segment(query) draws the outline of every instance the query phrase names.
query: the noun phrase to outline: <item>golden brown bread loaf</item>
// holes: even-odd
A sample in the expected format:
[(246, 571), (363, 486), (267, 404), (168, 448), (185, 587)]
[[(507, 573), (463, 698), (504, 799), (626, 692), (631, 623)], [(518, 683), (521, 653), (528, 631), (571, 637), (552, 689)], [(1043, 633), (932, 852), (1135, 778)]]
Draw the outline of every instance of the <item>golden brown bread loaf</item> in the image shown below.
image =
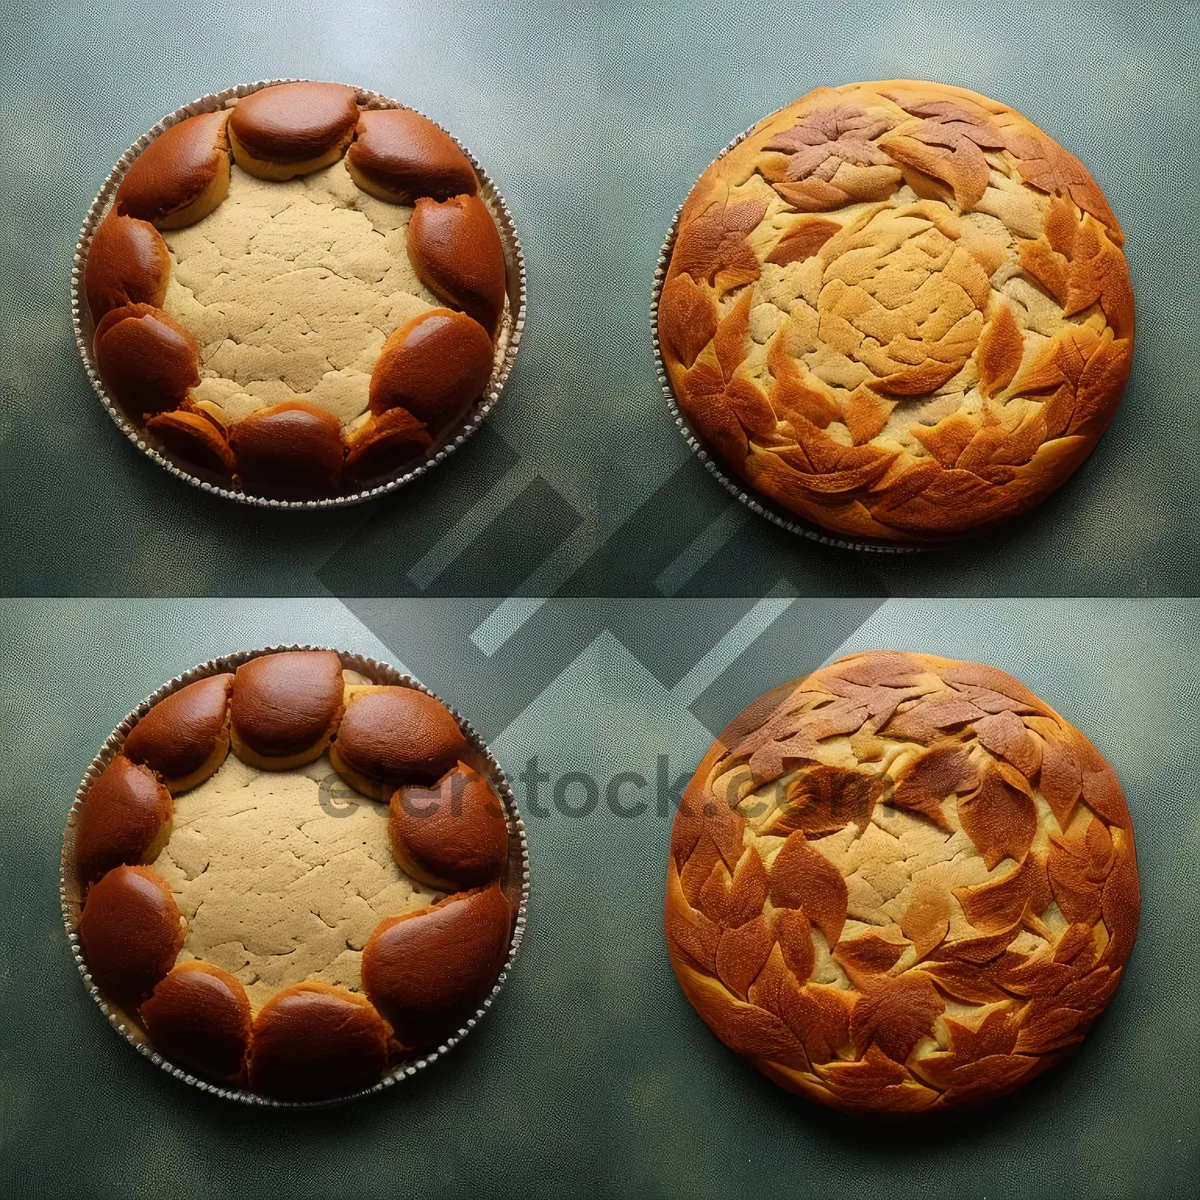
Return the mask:
[(153, 223), (160, 229), (177, 229), (197, 222), (214, 210), (226, 196), (230, 181), (229, 143), (227, 137), (227, 112), (198, 114), (177, 123), (160, 135), (142, 152), (126, 174), (116, 194), (114, 208), (117, 213)]
[(266, 179), (285, 180), (329, 166), (341, 157), (354, 134), (359, 115), (355, 90), (340, 84), (303, 81), (264, 88), (241, 99), (229, 117), (230, 145), (239, 168)]
[(900, 1114), (978, 1103), (1010, 1091), (1064, 1056), (1108, 1003), (1132, 949), (1138, 923), (1139, 893), (1132, 824), (1115, 773), (1086, 738), (1011, 677), (994, 668), (912, 653), (877, 651), (852, 655), (761, 697), (730, 724), (695, 772), (674, 823), (668, 869), (666, 927), (671, 962), (689, 1000), (717, 1036), (782, 1086), (848, 1112)]
[(499, 887), (493, 886), (448, 897), (430, 908), (381, 922), (363, 951), (363, 985), (369, 997), (394, 1028), (396, 1038), (405, 1048), (416, 1049), (438, 1041), (474, 1012), (491, 990), (507, 955), (513, 920), (512, 909)]
[(225, 478), (231, 477), (237, 465), (223, 424), (205, 411), (180, 410), (155, 414), (146, 421), (146, 429), (170, 450), (200, 468)]
[(501, 878), (508, 856), (507, 829), (502, 805), (486, 780), (461, 761), (432, 786), (409, 785), (396, 790), (391, 799), (390, 838), (395, 858), (406, 874), (440, 890), (451, 892), (492, 883)]
[(94, 349), (98, 368), (105, 383), (119, 402), (135, 417), (176, 409), (187, 400), (191, 388), (200, 382), (197, 345), (193, 336), (164, 311), (143, 302), (109, 310), (96, 327)]
[(290, 498), (304, 498), (335, 492), (340, 480), (345, 452), (339, 423), (333, 415), (312, 404), (301, 401), (285, 401), (256, 411), (231, 426), (229, 441), (239, 474), (246, 487), (266, 495)]
[[(137, 156), (117, 191), (112, 211), (91, 236), (83, 283), (94, 323), (96, 367), (111, 395), (149, 432), (167, 457), (247, 493), (275, 500), (313, 500), (376, 484), (438, 450), (486, 390), (497, 360), (499, 323), (506, 304), (507, 269), (500, 237), (470, 160), (443, 130), (410, 109), (362, 109), (355, 88), (304, 81), (261, 88), (217, 112), (193, 116), (168, 127)], [(404, 349), (404, 337), (427, 313), (450, 317), (454, 319), (423, 330), (428, 344)], [(410, 221), (405, 210), (422, 201), (434, 208)]]
[(237, 756), (261, 769), (288, 769), (316, 759), (328, 747), (343, 713), (343, 684), (341, 660), (334, 651), (314, 650), (262, 655), (240, 666), (235, 674), (232, 697), (231, 737)]
[(159, 982), (150, 998), (139, 1008), (139, 1016), (157, 1051), (170, 1061), (195, 1071), (201, 1075), (238, 1083), (244, 1075), (252, 1021), (250, 1004), (242, 984), (234, 976), (210, 963), (192, 960), (177, 966)]
[(199, 680), (180, 689), (153, 706), (138, 722), (125, 741), (122, 752), (130, 761), (143, 764), (160, 776), (172, 793), (182, 792), (201, 783), (219, 768), (229, 750), (230, 707), (234, 678), (233, 673), (222, 673)]
[(502, 244), (494, 222), (484, 203), (476, 195), (459, 195), (440, 202), (424, 197), (418, 200), (408, 227), (407, 239), (408, 253), (419, 276), (432, 292), (448, 304), (459, 308), (482, 325), (489, 335), (495, 334), (504, 305), (506, 274)]
[(481, 325), (471, 317), (444, 308), (417, 315), (394, 332), (385, 343), (371, 376), (370, 409), (376, 417), (397, 409), (405, 410), (436, 435), (461, 417), (486, 384), (492, 369), (492, 341)]
[(387, 803), (396, 788), (407, 782), (436, 780), (466, 753), (467, 744), (451, 712), (433, 697), (413, 688), (389, 686), (362, 689), (349, 697), (330, 756), (335, 769), (357, 790)]
[(112, 211), (95, 231), (89, 249), (84, 278), (85, 293), (93, 320), (98, 323), (108, 311), (129, 305), (143, 304), (160, 309), (166, 293), (170, 270), (170, 256), (162, 236), (152, 224)]
[(281, 1099), (297, 1101), (312, 1100), (364, 1088), (377, 1081), (387, 1063), (389, 1030), (374, 1007), (365, 997), (319, 983), (304, 983), (280, 992), (263, 1008), (254, 1022), (249, 1060), (249, 1080), (254, 1090)]
[(691, 425), (744, 481), (787, 509), (839, 533), (896, 542), (932, 542), (972, 533), (1031, 508), (1063, 482), (1091, 450), (1115, 413), (1129, 370), (1133, 341), (1133, 296), (1117, 220), (1083, 165), (1023, 117), (997, 102), (961, 88), (904, 80), (818, 89), (766, 119), (704, 173), (684, 205), (658, 310), (658, 342), (674, 394)]
[[(495, 984), (512, 944), (514, 911), (502, 888), (509, 887), (508, 825), (503, 804), (488, 779), (457, 755), (476, 755), (449, 709), (414, 687), (376, 685), (343, 666), (338, 652), (292, 649), (248, 658), (234, 672), (206, 676), (171, 693), (138, 719), (115, 758), (89, 785), (76, 809), (73, 870), (83, 902), (78, 924), (81, 954), (98, 989), (169, 1063), (214, 1080), (292, 1101), (321, 1099), (374, 1085), (387, 1066), (462, 1028)], [(394, 804), (350, 803), (330, 789), (330, 762), (316, 757), (348, 728), (352, 756), (374, 775), (361, 788)], [(367, 994), (372, 986), (404, 1026), (397, 1035)], [(374, 983), (368, 983), (364, 955), (374, 943)], [(181, 794), (174, 806), (163, 777)]]
[(184, 921), (164, 880), (149, 867), (124, 865), (112, 869), (90, 888), (79, 923), (79, 939), (96, 987), (130, 1013), (149, 996), (163, 977), (171, 970), (184, 939)]
[(76, 864), (78, 877), (83, 884), (93, 883), (119, 865), (152, 861), (169, 835), (173, 807), (170, 793), (153, 771), (119, 754), (93, 782), (80, 808), (76, 836)]
[(443, 200), (456, 195), (477, 193), (478, 182), (470, 162), (452, 138), (426, 117), (412, 110), (402, 109), (364, 111), (359, 118), (355, 139), (348, 152), (347, 163), (351, 175), (362, 190), (389, 202), (411, 204), (421, 197)]

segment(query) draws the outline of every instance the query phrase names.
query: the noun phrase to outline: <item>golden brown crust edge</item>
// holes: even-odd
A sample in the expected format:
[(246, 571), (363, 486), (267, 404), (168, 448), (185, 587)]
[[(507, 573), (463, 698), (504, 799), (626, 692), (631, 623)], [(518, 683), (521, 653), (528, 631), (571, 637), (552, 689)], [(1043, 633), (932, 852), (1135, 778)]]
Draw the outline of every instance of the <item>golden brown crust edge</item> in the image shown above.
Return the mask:
[[(717, 1036), (781, 1085), (844, 1111), (887, 1116), (982, 1103), (1027, 1082), (1069, 1052), (1112, 996), (1135, 940), (1140, 900), (1131, 820), (1114, 773), (1087, 739), (1010, 677), (993, 668), (917, 654), (872, 652), (850, 656), (766, 695), (733, 722), (705, 757), (687, 789), (672, 834), (666, 905), (667, 944), (673, 968), (689, 1000)], [(979, 787), (956, 803), (976, 811), (963, 821), (987, 853), (989, 840), (1010, 841), (1024, 803), (1014, 785), (1020, 774), (1056, 816), (1040, 818), (1051, 832), (1042, 850), (1009, 846), (1021, 864), (980, 885), (956, 888), (950, 901), (978, 923), (973, 936), (946, 937), (952, 914), (938, 913), (933, 887), (898, 918), (902, 928), (844, 937), (848, 886), (820, 843), (831, 802), (855, 796), (868, 807), (846, 810), (867, 822), (881, 796), (894, 805), (937, 818), (911, 762), (904, 763), (882, 792), (846, 789), (866, 775), (819, 764), (813, 742), (836, 725), (843, 741), (861, 704), (862, 722), (849, 736), (864, 756), (876, 752), (871, 740), (921, 734), (919, 760), (944, 759), (968, 743), (978, 755)], [(767, 842), (729, 802), (793, 771), (823, 782), (792, 807), (778, 833), (783, 843)], [(814, 937), (824, 938), (846, 986), (814, 981)], [(1026, 954), (1009, 949), (1020, 931), (1047, 933), (1051, 944)], [(985, 819), (984, 805), (1006, 809), (1003, 822)], [(1053, 904), (1062, 913), (1053, 935), (1045, 924)], [(906, 940), (920, 953), (905, 963)]]
[[(661, 358), (683, 415), (737, 475), (780, 505), (836, 533), (903, 543), (949, 540), (993, 526), (1035, 506), (1068, 477), (1091, 451), (1116, 410), (1132, 357), (1133, 299), (1117, 221), (1084, 166), (1018, 113), (964, 89), (901, 80), (816, 90), (761, 122), (744, 141), (706, 170), (684, 205), (658, 309)], [(890, 245), (880, 230), (842, 226), (847, 203), (861, 226), (901, 185), (914, 189), (909, 209), (924, 208), (950, 262), (936, 279), (951, 279), (963, 317), (934, 344), (917, 342), (930, 356), (888, 371), (883, 347), (873, 347), (876, 371), (855, 363), (843, 386), (832, 386), (792, 352), (814, 343), (786, 314), (775, 331), (764, 335), (763, 314), (751, 315), (768, 283), (778, 297), (779, 275), (824, 255), (839, 271), (855, 241)], [(1001, 310), (1021, 311), (988, 281), (998, 265), (1072, 317), (1044, 340), (1026, 337)], [(902, 417), (923, 394), (935, 399), (962, 383), (972, 402), (900, 445), (888, 420), (898, 405)], [(1000, 264), (995, 251), (962, 216), (993, 219), (985, 207), (1004, 215), (1018, 249)], [(821, 328), (879, 317), (857, 293), (821, 308)], [(1007, 163), (1012, 187), (987, 192), (985, 150)], [(906, 303), (914, 318), (933, 295), (929, 286)], [(794, 131), (815, 113), (827, 128)], [(876, 271), (875, 291), (898, 286)], [(913, 339), (900, 340), (901, 357), (913, 358)], [(796, 154), (764, 149), (781, 138)], [(767, 338), (766, 353), (754, 347), (751, 330)], [(837, 441), (826, 432), (834, 421), (845, 430)]]

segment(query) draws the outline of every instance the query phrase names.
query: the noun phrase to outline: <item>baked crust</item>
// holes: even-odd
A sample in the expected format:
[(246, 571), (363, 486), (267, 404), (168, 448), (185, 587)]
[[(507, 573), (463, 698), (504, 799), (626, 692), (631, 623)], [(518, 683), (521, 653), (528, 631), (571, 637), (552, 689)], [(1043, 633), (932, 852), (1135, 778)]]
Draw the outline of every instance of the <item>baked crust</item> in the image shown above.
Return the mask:
[(371, 413), (364, 423), (346, 439), (347, 449), (343, 475), (360, 483), (375, 479), (396, 469), (422, 452), (433, 443), (427, 426), (406, 409), (397, 407), (377, 415)]
[(110, 310), (101, 320), (95, 332), (94, 348), (98, 369), (106, 385), (120, 403), (135, 415), (144, 416), (177, 408), (187, 400), (191, 388), (200, 382), (197, 345), (193, 336), (164, 311), (143, 302)]
[(744, 481), (789, 510), (840, 534), (902, 543), (941, 542), (985, 529), (1030, 509), (1061, 484), (1089, 453), (1116, 411), (1128, 374), (1133, 346), (1133, 295), (1117, 220), (1082, 163), (1012, 109), (965, 89), (904, 80), (818, 89), (766, 119), (703, 174), (684, 205), (658, 310), (659, 347), (675, 395), (691, 425)]
[(170, 970), (183, 943), (185, 929), (183, 919), (164, 880), (147, 866), (119, 865), (108, 872), (90, 888), (79, 923), (79, 937), (92, 978), (103, 993), (129, 1012), (134, 1012)]
[(1136, 935), (1140, 902), (1132, 824), (1115, 773), (1085, 737), (1008, 675), (994, 668), (918, 654), (876, 650), (850, 656), (763, 696), (732, 722), (699, 765), (674, 822), (667, 880), (666, 931), (671, 962), (688, 998), (718, 1038), (788, 1089), (849, 1112), (899, 1114), (981, 1103), (1012, 1090), (1066, 1055), (1104, 1008), (1119, 981)]
[(497, 885), (448, 897), (428, 909), (381, 921), (363, 951), (363, 984), (368, 996), (394, 1028), (396, 1040), (410, 1050), (430, 1045), (451, 1032), (475, 1011), (494, 986), (507, 954), (513, 919), (512, 908)]
[(261, 1011), (254, 1022), (249, 1060), (249, 1081), (254, 1090), (281, 1099), (297, 1101), (311, 1100), (368, 1087), (378, 1080), (387, 1063), (389, 1030), (368, 999), (321, 983), (311, 982), (281, 990)]
[(396, 330), (386, 341), (371, 376), (370, 409), (376, 417), (398, 408), (405, 409), (436, 435), (461, 417), (485, 389), (493, 368), (493, 342), (484, 328), (472, 317), (443, 308), (420, 314)]
[(359, 117), (355, 137), (347, 156), (348, 170), (358, 186), (366, 192), (390, 203), (411, 204), (422, 196), (441, 201), (456, 195), (478, 193), (478, 181), (470, 161), (450, 136), (432, 121), (411, 109), (364, 110)]
[(117, 756), (93, 782), (81, 804), (76, 831), (75, 855), (77, 876), (84, 885), (95, 882), (119, 865), (151, 861), (169, 834), (173, 807), (170, 793), (153, 771), (122, 754)]
[(287, 770), (314, 760), (327, 749), (342, 717), (344, 692), (341, 661), (334, 651), (314, 650), (261, 655), (240, 666), (235, 673), (231, 709), (231, 735), (234, 752), (247, 763), (265, 770)]
[(151, 997), (140, 1007), (139, 1016), (157, 1051), (170, 1061), (209, 1077), (238, 1083), (244, 1076), (252, 1022), (250, 1004), (243, 986), (236, 977), (210, 963), (193, 960), (178, 965), (158, 983)]
[(240, 168), (263, 179), (285, 180), (329, 166), (340, 158), (353, 137), (359, 114), (355, 89), (340, 84), (303, 81), (265, 87), (240, 99), (229, 116), (229, 139), (235, 160)]
[(494, 883), (500, 879), (508, 857), (508, 834), (502, 805), (485, 778), (461, 761), (432, 786), (410, 785), (397, 789), (390, 801), (389, 835), (398, 865), (411, 877), (443, 891), (453, 892)]
[(356, 690), (348, 699), (329, 758), (340, 775), (356, 789), (386, 803), (397, 787), (413, 781), (435, 781), (467, 753), (468, 745), (452, 714), (440, 701), (416, 689), (398, 686), (373, 686)]
[(146, 421), (146, 429), (160, 440), (167, 449), (213, 474), (228, 478), (233, 475), (236, 468), (235, 459), (223, 426), (214, 418), (203, 412), (181, 409), (157, 414)]
[(455, 196), (440, 202), (424, 197), (417, 200), (407, 231), (407, 245), (409, 257), (420, 279), (438, 297), (478, 321), (491, 337), (495, 335), (504, 306), (506, 286), (506, 271), (502, 245), (494, 222), (487, 208), (477, 196), (469, 194)]
[(227, 135), (227, 111), (198, 114), (179, 122), (164, 131), (142, 152), (129, 169), (116, 193), (114, 208), (117, 213), (153, 223), (160, 229), (175, 229), (196, 223), (216, 208), (228, 191), (230, 176), (229, 145)]
[(229, 441), (240, 478), (246, 488), (266, 495), (288, 498), (304, 498), (331, 494), (336, 491), (340, 482), (345, 453), (340, 424), (334, 416), (315, 405), (304, 401), (286, 401), (259, 409), (234, 424), (229, 433)]
[(143, 764), (161, 777), (174, 795), (199, 785), (219, 768), (229, 750), (230, 708), (234, 674), (223, 673), (195, 681), (154, 705), (138, 722), (125, 740), (121, 753), (132, 762)]
[(166, 293), (170, 274), (170, 257), (165, 241), (153, 224), (111, 211), (94, 233), (89, 247), (84, 276), (84, 288), (93, 321), (98, 322), (111, 310), (134, 304), (144, 304), (160, 309)]

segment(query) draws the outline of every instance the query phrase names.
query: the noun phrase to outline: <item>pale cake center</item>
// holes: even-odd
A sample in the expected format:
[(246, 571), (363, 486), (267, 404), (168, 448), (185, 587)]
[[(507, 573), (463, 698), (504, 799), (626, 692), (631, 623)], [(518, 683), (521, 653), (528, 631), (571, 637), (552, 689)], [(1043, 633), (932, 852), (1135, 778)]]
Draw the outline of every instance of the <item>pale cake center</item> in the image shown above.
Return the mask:
[(359, 992), (362, 948), (381, 919), (425, 907), (443, 896), (410, 880), (395, 864), (387, 834), (388, 807), (352, 791), (337, 775), (326, 756), (298, 770), (269, 773), (247, 765), (231, 754), (217, 773), (202, 785), (176, 798), (172, 835), (153, 867), (167, 881), (188, 927), (179, 962), (202, 958), (232, 973), (242, 982), (256, 1011), (280, 989), (309, 979)]
[(191, 227), (163, 232), (171, 257), (171, 276), (163, 308), (197, 337), (202, 383), (192, 391), (194, 399), (218, 405), (229, 421), (239, 420), (259, 408), (298, 398), (321, 406), (347, 426), (367, 411), (370, 377), (386, 338), (403, 323), (440, 303), (417, 278), (407, 254), (406, 235), (413, 208), (381, 201), (357, 189), (342, 160), (326, 169), (286, 182), (260, 180), (233, 166), (228, 196), (213, 213)]

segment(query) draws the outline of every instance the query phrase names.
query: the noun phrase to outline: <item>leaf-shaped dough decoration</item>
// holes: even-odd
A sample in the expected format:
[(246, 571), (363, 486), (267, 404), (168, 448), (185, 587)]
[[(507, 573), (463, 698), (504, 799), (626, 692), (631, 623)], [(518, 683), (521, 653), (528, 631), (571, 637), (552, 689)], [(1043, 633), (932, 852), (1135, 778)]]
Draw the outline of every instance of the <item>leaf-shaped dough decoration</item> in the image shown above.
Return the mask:
[(846, 884), (836, 867), (817, 850), (808, 844), (802, 832), (794, 832), (789, 836), (776, 856), (768, 874), (770, 898), (777, 908), (802, 908), (809, 919), (823, 934), (831, 948), (837, 944), (846, 919), (848, 898)]
[(945, 798), (955, 794), (966, 794), (979, 785), (979, 775), (967, 752), (957, 743), (939, 746), (935, 745), (901, 771), (892, 794), (891, 803), (895, 807), (919, 813), (947, 832), (951, 832), (953, 828), (942, 807)]
[(979, 789), (957, 800), (958, 817), (964, 830), (978, 849), (989, 871), (1007, 856), (1019, 863), (1025, 859), (1037, 829), (1037, 815), (1036, 806), (1030, 796), (1012, 786), (993, 765), (984, 774)]
[(980, 390), (982, 394), (989, 397), (1001, 391), (1012, 381), (1021, 362), (1024, 348), (1023, 338), (1010, 309), (1004, 305), (998, 305), (995, 314), (985, 327), (976, 352)]
[(880, 985), (887, 973), (905, 953), (907, 944), (889, 941), (872, 931), (855, 938), (842, 941), (833, 949), (832, 957), (841, 966), (859, 992), (870, 992)]
[(1040, 762), (1040, 746), (1018, 716), (1010, 711), (991, 714), (976, 722), (974, 728), (975, 733), (982, 745), (994, 754), (1005, 759), (1030, 780), (1036, 776)]
[(747, 201), (729, 206), (717, 201), (681, 230), (672, 260), (672, 273), (685, 272), (697, 280), (715, 284), (718, 296), (733, 288), (758, 279), (760, 272), (758, 261), (746, 238), (761, 222), (767, 210), (766, 201)]
[(917, 960), (922, 959), (940, 944), (947, 934), (949, 926), (949, 904), (945, 891), (940, 887), (930, 884), (918, 885), (914, 897), (901, 917), (899, 922), (902, 933), (914, 944)]
[(775, 942), (773, 920), (766, 913), (761, 915), (738, 928), (727, 928), (721, 936), (716, 953), (716, 970), (718, 977), (735, 993), (745, 1000), (749, 988), (765, 964)]
[(669, 280), (663, 289), (659, 306), (659, 334), (665, 348), (674, 354), (686, 368), (691, 368), (699, 354), (714, 337), (718, 324), (717, 308), (711, 293), (695, 282), (689, 274), (681, 273)]
[(771, 821), (770, 833), (782, 835), (800, 829), (810, 840), (836, 832), (853, 822), (861, 830), (865, 828), (883, 791), (882, 781), (878, 777), (859, 771), (821, 764), (805, 770), (788, 785), (785, 800), (779, 812)]
[(800, 984), (805, 983), (811, 975), (815, 964), (815, 948), (812, 941), (810, 921), (802, 909), (779, 909), (776, 914), (775, 932), (784, 962)]
[(851, 1021), (851, 1035), (860, 1055), (874, 1044), (895, 1062), (903, 1063), (917, 1043), (932, 1032), (933, 1022), (945, 1009), (945, 1003), (930, 980), (918, 972), (909, 972), (894, 978), (886, 979), (856, 1005)]

